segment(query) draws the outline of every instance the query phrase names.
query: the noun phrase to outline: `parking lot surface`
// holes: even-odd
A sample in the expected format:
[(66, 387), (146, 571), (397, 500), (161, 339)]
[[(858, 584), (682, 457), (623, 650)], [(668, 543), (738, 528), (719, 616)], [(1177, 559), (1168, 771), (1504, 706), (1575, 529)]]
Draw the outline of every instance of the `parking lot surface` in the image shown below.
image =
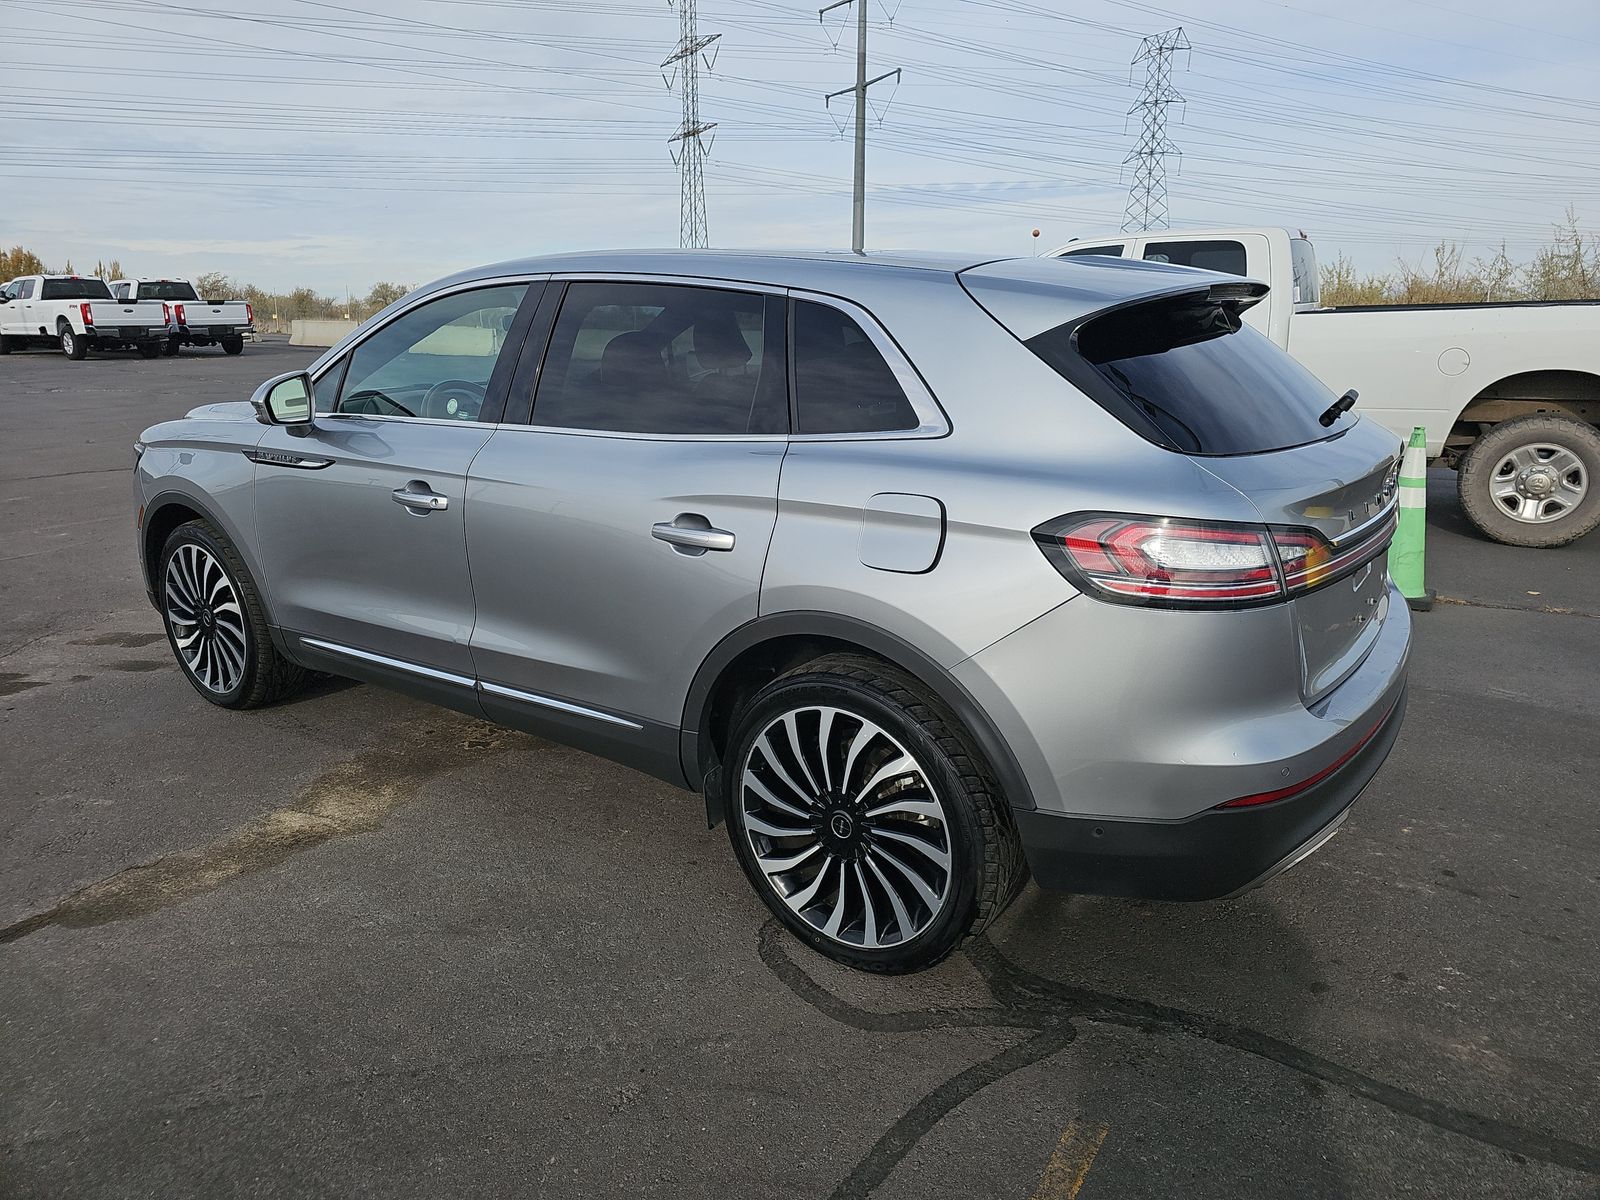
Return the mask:
[(268, 342), (231, 359), (212, 349), (163, 360), (26, 352), (0, 360), (0, 1192), (5, 1197), (468, 1196), (1303, 1197), (1600, 1196), (1600, 738), (1600, 535), (1560, 551), (1517, 550), (1480, 540), (1458, 512), (1448, 472), (1430, 484), (1429, 580), (1443, 602), (1417, 617), (1410, 713), (1390, 761), (1329, 846), (1265, 888), (1228, 903), (1170, 905), (1027, 893), (989, 933), (933, 972), (898, 980), (861, 977), (820, 961), (773, 925), (695, 796), (564, 748), (366, 687), (330, 682), (274, 709), (234, 714), (203, 704), (178, 672), (138, 577), (128, 468), (139, 430), (202, 403), (246, 398), (256, 383), (315, 354)]

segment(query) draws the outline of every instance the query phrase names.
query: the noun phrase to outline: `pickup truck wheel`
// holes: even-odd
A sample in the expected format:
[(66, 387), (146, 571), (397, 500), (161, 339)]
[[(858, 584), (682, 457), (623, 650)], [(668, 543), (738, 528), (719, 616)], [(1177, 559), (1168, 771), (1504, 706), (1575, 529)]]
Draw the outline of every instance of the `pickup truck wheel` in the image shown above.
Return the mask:
[(88, 352), (87, 339), (77, 334), (63, 320), (58, 329), (58, 334), (62, 351), (70, 360), (83, 360)]
[(171, 338), (163, 346), (161, 352), (164, 356), (175, 356), (179, 353), (180, 345), (179, 339)]
[(162, 348), (160, 344), (151, 342), (141, 342), (137, 348), (141, 357), (145, 359), (154, 359), (162, 355)]
[(208, 702), (230, 709), (249, 709), (273, 703), (297, 690), (306, 678), (305, 670), (284, 658), (273, 645), (259, 593), (242, 560), (224, 534), (205, 520), (194, 520), (178, 527), (169, 537), (162, 551), (159, 577), (164, 624), (173, 652), (190, 683)]
[(839, 653), (805, 664), (769, 683), (736, 718), (726, 768), (729, 836), (741, 865), (766, 904), (788, 929), (824, 956), (859, 970), (890, 974), (919, 971), (937, 963), (1006, 908), (1028, 876), (1010, 809), (958, 723), (912, 678), (872, 658)]
[(1458, 493), (1464, 511), (1477, 528), (1492, 539), (1511, 545), (1547, 548), (1569, 544), (1600, 525), (1600, 432), (1584, 422), (1561, 416), (1533, 415), (1501, 423), (1477, 440), (1463, 458), (1458, 476)]
[(13, 348), (12, 343), (13, 339), (5, 335), (0, 335), (0, 355), (5, 355), (10, 354)]
[(243, 337), (227, 337), (220, 340), (221, 345), (226, 354), (231, 355), (237, 355), (241, 353), (244, 347)]

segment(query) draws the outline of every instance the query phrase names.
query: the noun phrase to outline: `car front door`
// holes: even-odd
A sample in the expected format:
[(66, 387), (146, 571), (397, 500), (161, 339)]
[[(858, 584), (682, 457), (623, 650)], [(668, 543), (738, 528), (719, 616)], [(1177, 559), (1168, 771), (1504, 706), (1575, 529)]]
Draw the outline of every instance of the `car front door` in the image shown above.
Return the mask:
[(418, 303), (369, 333), (315, 378), (316, 415), (310, 432), (298, 437), (286, 427), (273, 426), (254, 450), (258, 542), (274, 619), (307, 653), (308, 661), (329, 656), (353, 673), (472, 692), (475, 677), (468, 643), (473, 621), (473, 595), (464, 537), (465, 481), (469, 465), (488, 440), (503, 410), (509, 377), (540, 283), (521, 280), (467, 286)]
[[(733, 285), (574, 280), (542, 318), (554, 324), (545, 355), (524, 354), (507, 419), (472, 465), (467, 492), (467, 540), (477, 598), (477, 619), (472, 641), (485, 711), (503, 722), (531, 729), (555, 727), (564, 738), (669, 776), (676, 767), (682, 705), (694, 673), (723, 635), (757, 615), (761, 576), (775, 520), (779, 472), (787, 442), (786, 318), (783, 296)], [(536, 386), (527, 424), (510, 423)]]

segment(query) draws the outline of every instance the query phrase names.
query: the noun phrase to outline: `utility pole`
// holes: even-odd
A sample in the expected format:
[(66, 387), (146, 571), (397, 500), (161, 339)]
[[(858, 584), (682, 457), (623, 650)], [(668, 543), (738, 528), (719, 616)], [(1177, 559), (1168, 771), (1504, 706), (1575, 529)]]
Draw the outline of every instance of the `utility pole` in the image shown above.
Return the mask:
[(1129, 115), (1138, 112), (1143, 116), (1139, 146), (1125, 157), (1124, 165), (1135, 164), (1134, 180), (1128, 198), (1122, 230), (1126, 232), (1168, 228), (1165, 156), (1181, 154), (1167, 136), (1165, 129), (1167, 106), (1184, 103), (1184, 99), (1172, 84), (1172, 55), (1191, 48), (1182, 27), (1143, 38), (1131, 65), (1145, 64), (1146, 78), (1140, 99), (1130, 108)]
[(852, 250), (858, 254), (864, 252), (865, 174), (866, 156), (866, 105), (867, 89), (874, 84), (892, 76), (898, 80), (902, 72), (897, 68), (872, 78), (867, 79), (867, 8), (869, 0), (837, 0), (819, 10), (819, 21), (829, 11), (855, 3), (857, 9), (856, 85), (827, 94), (825, 104), (837, 97), (849, 93), (854, 93), (854, 158), (852, 224)]
[(665, 77), (670, 91), (676, 79), (681, 94), (681, 120), (678, 130), (667, 142), (680, 174), (680, 245), (686, 248), (707, 246), (708, 234), (704, 190), (703, 161), (710, 148), (701, 137), (715, 128), (717, 123), (702, 123), (699, 114), (699, 73), (702, 59), (709, 70), (713, 60), (704, 56), (704, 51), (720, 38), (720, 34), (700, 36), (697, 27), (697, 0), (668, 0), (669, 5), (677, 7), (680, 18), (680, 39), (674, 51), (661, 64), (663, 70), (671, 66), (673, 74)]

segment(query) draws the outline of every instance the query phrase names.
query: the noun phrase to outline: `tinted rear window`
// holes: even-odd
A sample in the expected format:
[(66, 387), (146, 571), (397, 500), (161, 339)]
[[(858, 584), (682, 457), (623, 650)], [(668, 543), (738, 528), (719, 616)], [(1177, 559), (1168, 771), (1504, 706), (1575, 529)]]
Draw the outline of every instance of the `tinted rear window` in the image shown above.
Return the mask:
[(143, 282), (138, 285), (138, 295), (140, 299), (147, 299), (174, 301), (195, 301), (200, 299), (190, 283), (162, 281), (160, 282)]
[(1238, 309), (1191, 294), (1132, 305), (1082, 322), (1062, 325), (1038, 335), (1024, 343), (1037, 355), (1136, 432), (1159, 445), (1190, 455), (1231, 455), (1269, 451), (1305, 444), (1340, 433), (1356, 418), (1347, 412), (1327, 428), (1318, 421), (1336, 397), (1312, 374), (1262, 334), (1242, 324)]
[(111, 300), (112, 296), (109, 287), (104, 281), (97, 279), (45, 279), (42, 283), (42, 290), (39, 298), (43, 300)]

